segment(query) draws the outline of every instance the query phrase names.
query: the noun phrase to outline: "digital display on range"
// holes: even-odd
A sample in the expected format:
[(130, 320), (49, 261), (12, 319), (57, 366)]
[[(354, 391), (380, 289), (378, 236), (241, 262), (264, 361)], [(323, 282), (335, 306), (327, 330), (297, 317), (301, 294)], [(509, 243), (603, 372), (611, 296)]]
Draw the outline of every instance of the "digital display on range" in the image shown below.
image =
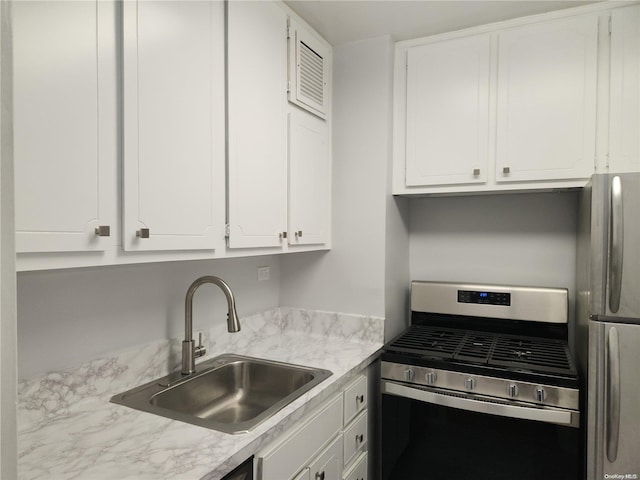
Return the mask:
[(511, 293), (501, 293), (482, 291), (458, 290), (458, 303), (467, 303), (482, 304), (504, 306), (511, 306)]

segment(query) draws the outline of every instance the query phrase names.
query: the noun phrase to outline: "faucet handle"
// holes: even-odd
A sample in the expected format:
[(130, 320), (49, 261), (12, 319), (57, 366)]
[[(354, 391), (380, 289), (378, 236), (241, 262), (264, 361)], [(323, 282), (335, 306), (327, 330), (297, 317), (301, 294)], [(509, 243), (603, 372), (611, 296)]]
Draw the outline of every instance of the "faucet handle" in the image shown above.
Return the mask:
[(194, 352), (194, 357), (200, 357), (206, 354), (206, 347), (204, 347), (203, 342), (203, 333), (199, 331), (198, 338), (198, 345), (195, 347)]

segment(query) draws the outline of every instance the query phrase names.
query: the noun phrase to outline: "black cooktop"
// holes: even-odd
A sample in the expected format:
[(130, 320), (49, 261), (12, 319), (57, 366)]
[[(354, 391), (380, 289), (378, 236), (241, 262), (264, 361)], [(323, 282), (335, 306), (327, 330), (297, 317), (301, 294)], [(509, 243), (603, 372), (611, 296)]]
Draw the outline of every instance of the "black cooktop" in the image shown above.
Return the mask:
[(438, 326), (412, 325), (408, 330), (386, 345), (384, 350), (387, 355), (400, 355), (422, 364), (431, 360), (439, 364), (449, 364), (488, 367), (497, 371), (504, 370), (520, 372), (527, 372), (549, 376), (576, 377), (576, 370), (566, 341), (559, 339), (545, 338), (481, 331), (455, 329)]

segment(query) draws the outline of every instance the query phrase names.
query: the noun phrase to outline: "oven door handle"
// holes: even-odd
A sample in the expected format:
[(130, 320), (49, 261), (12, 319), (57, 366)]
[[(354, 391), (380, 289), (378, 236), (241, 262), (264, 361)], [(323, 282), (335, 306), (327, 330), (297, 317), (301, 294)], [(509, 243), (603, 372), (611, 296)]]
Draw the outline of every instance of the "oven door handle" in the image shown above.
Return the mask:
[(382, 394), (389, 394), (438, 405), (476, 412), (514, 418), (531, 420), (562, 425), (579, 426), (579, 417), (577, 412), (563, 410), (536, 408), (498, 403), (438, 393), (420, 388), (411, 387), (382, 379)]

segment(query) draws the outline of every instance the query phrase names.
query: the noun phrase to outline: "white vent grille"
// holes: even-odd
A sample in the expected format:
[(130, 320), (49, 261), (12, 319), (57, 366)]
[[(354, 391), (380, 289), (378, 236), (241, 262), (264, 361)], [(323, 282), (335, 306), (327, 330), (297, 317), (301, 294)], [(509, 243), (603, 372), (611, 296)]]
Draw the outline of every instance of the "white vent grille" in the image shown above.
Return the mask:
[(324, 61), (322, 57), (303, 42), (299, 41), (299, 83), (300, 93), (320, 106), (322, 106), (324, 101), (324, 69)]
[(330, 46), (306, 28), (290, 17), (288, 35), (289, 62), (288, 75), (289, 84), (288, 93), (288, 100), (299, 107), (325, 120), (330, 103), (330, 78), (332, 55)]

